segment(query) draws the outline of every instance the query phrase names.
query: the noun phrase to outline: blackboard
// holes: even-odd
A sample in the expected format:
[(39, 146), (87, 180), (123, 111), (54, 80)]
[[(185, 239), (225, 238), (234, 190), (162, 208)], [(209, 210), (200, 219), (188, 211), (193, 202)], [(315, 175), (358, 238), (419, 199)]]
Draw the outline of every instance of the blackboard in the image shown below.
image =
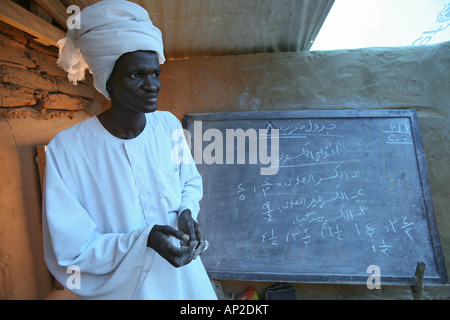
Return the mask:
[[(305, 110), (291, 111), (191, 114), (183, 116), (183, 123), (189, 146), (203, 180), (204, 193), (198, 218), (210, 246), (201, 258), (211, 278), (236, 280), (365, 284), (372, 271), (369, 266), (378, 267), (381, 283), (399, 285), (412, 284), (417, 262), (426, 262), (425, 285), (447, 283), (447, 275), (428, 180), (426, 164), (416, 112), (412, 110)], [(278, 163), (277, 171), (266, 170), (276, 162), (267, 162), (277, 153)]]

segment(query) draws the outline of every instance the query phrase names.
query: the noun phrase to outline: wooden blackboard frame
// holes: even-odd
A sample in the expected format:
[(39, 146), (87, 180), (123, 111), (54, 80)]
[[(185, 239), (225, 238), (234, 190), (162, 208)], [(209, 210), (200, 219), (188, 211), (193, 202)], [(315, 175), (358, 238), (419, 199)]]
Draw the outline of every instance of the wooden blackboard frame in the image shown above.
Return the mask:
[[(447, 273), (432, 199), (425, 156), (419, 126), (417, 114), (414, 109), (386, 110), (372, 109), (368, 110), (312, 110), (244, 112), (210, 113), (188, 114), (183, 116), (183, 127), (192, 133), (192, 125), (194, 121), (254, 120), (313, 119), (321, 119), (350, 118), (354, 119), (365, 118), (409, 118), (411, 125), (411, 134), (413, 139), (424, 202), (428, 227), (431, 237), (434, 257), (439, 277), (424, 277), (424, 285), (443, 285), (448, 283)], [(304, 274), (306, 275), (279, 273), (274, 274), (269, 271), (259, 272), (245, 271), (207, 270), (212, 279), (242, 280), (257, 281), (273, 281), (319, 283), (338, 283), (365, 284), (369, 275), (361, 276), (344, 274), (340, 275), (320, 274)], [(414, 285), (413, 276), (416, 269), (412, 269), (410, 277), (399, 276), (383, 276), (382, 281), (391, 285)]]

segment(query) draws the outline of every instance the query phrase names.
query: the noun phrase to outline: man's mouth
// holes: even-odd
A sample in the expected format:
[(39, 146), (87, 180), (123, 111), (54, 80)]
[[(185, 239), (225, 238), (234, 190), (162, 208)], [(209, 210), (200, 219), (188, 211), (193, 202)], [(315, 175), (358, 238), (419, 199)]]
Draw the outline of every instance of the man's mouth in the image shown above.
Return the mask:
[(158, 94), (150, 94), (152, 95), (148, 95), (144, 96), (144, 100), (152, 102), (156, 102), (158, 98)]

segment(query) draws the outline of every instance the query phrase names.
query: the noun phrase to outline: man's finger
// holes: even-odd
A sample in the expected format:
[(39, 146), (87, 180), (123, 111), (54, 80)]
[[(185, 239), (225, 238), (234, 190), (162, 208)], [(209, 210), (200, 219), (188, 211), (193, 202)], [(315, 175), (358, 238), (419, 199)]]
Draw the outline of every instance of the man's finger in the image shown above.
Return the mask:
[(176, 267), (180, 267), (185, 265), (191, 262), (194, 256), (194, 249), (195, 243), (191, 243), (189, 246), (178, 248), (173, 245), (170, 245), (170, 249), (168, 248), (170, 252), (170, 257), (168, 260), (172, 265)]
[(189, 209), (186, 209), (181, 212), (179, 216), (178, 225), (179, 229), (182, 230), (189, 235), (190, 241), (196, 241), (197, 239), (196, 232), (196, 228), (195, 224), (196, 224), (195, 220), (192, 218), (191, 213)]
[(172, 236), (178, 239), (186, 242), (189, 241), (190, 237), (189, 235), (184, 232), (180, 230), (177, 230), (169, 226), (166, 225), (161, 227), (162, 232), (163, 232), (168, 236)]
[(197, 229), (197, 233), (198, 245), (195, 251), (194, 259), (199, 255), (200, 255), (204, 252), (206, 245), (206, 243), (204, 235), (199, 229)]
[(188, 234), (191, 241), (196, 239), (196, 235), (195, 228), (193, 221), (194, 220), (190, 221), (189, 221), (183, 225), (180, 225), (180, 226), (184, 232)]

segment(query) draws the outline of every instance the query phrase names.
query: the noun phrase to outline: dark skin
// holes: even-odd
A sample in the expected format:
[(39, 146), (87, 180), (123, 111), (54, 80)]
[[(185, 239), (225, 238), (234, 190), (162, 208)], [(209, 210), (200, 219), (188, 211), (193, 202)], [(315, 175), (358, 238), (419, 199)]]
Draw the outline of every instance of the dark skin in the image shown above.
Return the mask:
[[(159, 77), (161, 73), (159, 62), (156, 53), (152, 51), (138, 51), (122, 55), (116, 62), (114, 69), (106, 85), (111, 98), (111, 108), (98, 115), (98, 119), (111, 134), (122, 139), (131, 139), (136, 137), (144, 130), (146, 123), (145, 113), (156, 111), (158, 95), (161, 88), (161, 82)], [(189, 263), (204, 251), (206, 242), (198, 224), (191, 216), (191, 211), (187, 209), (178, 214), (178, 230), (166, 225), (155, 225), (150, 232), (148, 237), (147, 246), (153, 249), (175, 267), (179, 267)], [(170, 241), (170, 237), (174, 237), (180, 240), (180, 245), (176, 246)]]

